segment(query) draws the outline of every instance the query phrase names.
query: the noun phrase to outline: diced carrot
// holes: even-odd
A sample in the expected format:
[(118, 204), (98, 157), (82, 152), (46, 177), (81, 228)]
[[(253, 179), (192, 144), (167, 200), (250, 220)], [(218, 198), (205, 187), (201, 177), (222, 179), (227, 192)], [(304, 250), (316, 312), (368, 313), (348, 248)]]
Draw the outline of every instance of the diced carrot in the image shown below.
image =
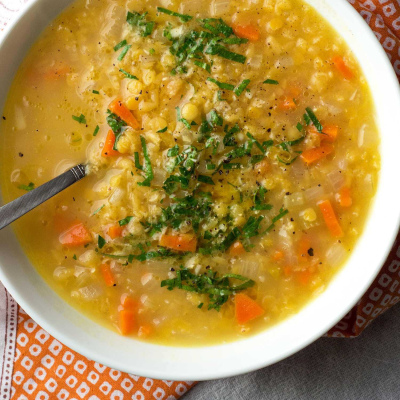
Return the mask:
[(341, 237), (343, 236), (343, 232), (331, 203), (329, 200), (326, 200), (318, 202), (318, 205), (320, 209), (326, 224), (329, 229), (331, 233), (334, 237)]
[(300, 239), (297, 245), (298, 254), (297, 255), (299, 263), (304, 263), (308, 261), (309, 261), (310, 256), (308, 252), (311, 247), (311, 242), (307, 235), (304, 234)]
[(350, 207), (352, 206), (352, 202), (351, 191), (350, 187), (346, 186), (345, 186), (340, 189), (339, 193), (336, 194), (336, 198), (338, 202), (341, 207)]
[(113, 131), (109, 130), (103, 147), (101, 155), (104, 157), (108, 157), (117, 156), (121, 154), (117, 151), (113, 149), (115, 141), (115, 135)]
[(263, 159), (263, 160), (255, 164), (254, 169), (254, 171), (258, 174), (263, 176), (269, 171), (270, 167), (270, 165), (267, 159)]
[(138, 336), (142, 338), (146, 338), (150, 336), (153, 330), (151, 326), (152, 325), (145, 324), (147, 325), (141, 325), (138, 330)]
[(293, 97), (288, 96), (284, 96), (281, 100), (279, 104), (279, 108), (282, 110), (291, 110), (296, 109), (297, 106), (295, 102)]
[(250, 298), (250, 297), (243, 293), (239, 293), (235, 295), (235, 311), (236, 319), (239, 324), (243, 324), (248, 322), (264, 314), (264, 310), (258, 305), (259, 304)]
[(233, 25), (232, 27), (234, 32), (236, 36), (247, 39), (251, 41), (258, 41), (260, 37), (260, 32), (252, 25)]
[(336, 140), (338, 133), (338, 126), (334, 125), (325, 125), (324, 123), (322, 133), (318, 132), (318, 130), (313, 125), (308, 128), (308, 132), (311, 134), (316, 134), (320, 136), (321, 141), (333, 142)]
[(312, 278), (312, 273), (307, 269), (308, 270), (301, 271), (296, 274), (299, 283), (305, 286), (309, 284)]
[(110, 265), (106, 264), (102, 264), (100, 268), (102, 275), (106, 285), (110, 287), (115, 285), (115, 280), (111, 270)]
[(309, 149), (304, 151), (303, 152), (300, 157), (305, 163), (309, 165), (325, 157), (334, 151), (334, 146), (330, 144), (322, 144), (320, 147), (316, 148)]
[(245, 249), (243, 245), (240, 241), (236, 241), (230, 246), (229, 250), (229, 254), (233, 256), (238, 256), (243, 254), (246, 253)]
[(126, 309), (121, 309), (119, 313), (120, 319), (119, 324), (120, 330), (122, 335), (126, 335), (132, 333), (134, 329), (135, 325), (135, 318), (134, 313), (132, 310)]
[(348, 80), (352, 79), (354, 75), (353, 71), (349, 68), (343, 58), (339, 56), (334, 56), (332, 59), (332, 61), (336, 69), (341, 73), (344, 78)]
[(174, 250), (181, 251), (195, 252), (197, 247), (197, 239), (194, 235), (188, 234), (181, 234), (177, 235), (162, 235), (159, 242), (160, 246), (166, 247)]
[(107, 232), (111, 239), (114, 239), (122, 236), (122, 233), (124, 228), (118, 224), (116, 224), (109, 227), (108, 232)]
[(135, 300), (127, 294), (123, 294), (121, 297), (121, 304), (124, 309), (135, 310), (137, 306), (137, 304)]
[(292, 271), (293, 272), (291, 267), (287, 266), (285, 267), (284, 267), (283, 271), (285, 276), (288, 277), (292, 275)]
[(65, 77), (71, 70), (71, 68), (61, 63), (57, 66), (53, 66), (43, 74), (43, 78), (48, 81), (55, 81)]
[(276, 250), (278, 251), (275, 251), (272, 258), (274, 259), (272, 260), (278, 261), (283, 259), (284, 257), (284, 253), (282, 251)]
[(140, 129), (140, 125), (139, 123), (130, 110), (123, 104), (121, 100), (117, 98), (118, 99), (116, 99), (110, 103), (109, 108), (110, 111), (115, 114), (128, 124), (130, 126), (134, 129), (136, 130)]
[(92, 242), (92, 237), (90, 233), (86, 227), (82, 223), (78, 223), (70, 228), (59, 236), (59, 240), (62, 245), (70, 247), (74, 247), (84, 245)]

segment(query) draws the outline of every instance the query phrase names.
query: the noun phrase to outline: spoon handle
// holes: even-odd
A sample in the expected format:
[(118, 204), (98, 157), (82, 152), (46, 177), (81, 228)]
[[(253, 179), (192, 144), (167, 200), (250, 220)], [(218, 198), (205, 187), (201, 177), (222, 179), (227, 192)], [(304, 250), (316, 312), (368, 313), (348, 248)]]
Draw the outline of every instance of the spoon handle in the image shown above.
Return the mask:
[(31, 210), (71, 185), (85, 177), (85, 165), (79, 164), (48, 182), (36, 188), (11, 202), (0, 207), (0, 229), (2, 229)]

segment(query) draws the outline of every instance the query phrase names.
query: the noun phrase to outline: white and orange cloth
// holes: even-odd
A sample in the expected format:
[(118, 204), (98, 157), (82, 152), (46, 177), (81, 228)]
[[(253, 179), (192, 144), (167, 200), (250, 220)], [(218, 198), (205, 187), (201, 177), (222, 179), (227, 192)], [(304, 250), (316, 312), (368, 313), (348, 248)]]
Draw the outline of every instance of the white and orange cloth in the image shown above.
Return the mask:
[[(171, 400), (178, 399), (196, 383), (192, 382), (178, 382), (154, 380), (120, 372), (91, 361), (71, 350), (52, 337), (32, 320), (16, 303), (0, 283), (0, 400), (47, 400), (101, 400), (105, 399), (120, 400), (124, 399), (141, 400)], [(329, 331), (328, 336), (339, 337), (353, 337), (359, 335), (370, 322), (389, 308), (400, 301), (400, 235), (399, 235), (383, 268), (373, 284), (360, 301), (344, 319)], [(400, 80), (400, 0), (348, 0), (368, 23), (387, 53)], [(11, 19), (18, 15), (18, 11), (27, 0), (0, 0), (0, 35)]]

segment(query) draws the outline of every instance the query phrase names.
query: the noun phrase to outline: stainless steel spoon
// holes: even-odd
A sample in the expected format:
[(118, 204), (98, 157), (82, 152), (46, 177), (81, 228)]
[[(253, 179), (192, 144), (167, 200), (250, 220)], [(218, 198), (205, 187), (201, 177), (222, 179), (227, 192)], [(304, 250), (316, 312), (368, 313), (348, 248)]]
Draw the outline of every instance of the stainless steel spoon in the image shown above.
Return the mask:
[(20, 197), (0, 207), (0, 230), (7, 226), (11, 223), (36, 207), (55, 195), (86, 176), (85, 167), (83, 164), (79, 164), (55, 178), (44, 184), (34, 189)]

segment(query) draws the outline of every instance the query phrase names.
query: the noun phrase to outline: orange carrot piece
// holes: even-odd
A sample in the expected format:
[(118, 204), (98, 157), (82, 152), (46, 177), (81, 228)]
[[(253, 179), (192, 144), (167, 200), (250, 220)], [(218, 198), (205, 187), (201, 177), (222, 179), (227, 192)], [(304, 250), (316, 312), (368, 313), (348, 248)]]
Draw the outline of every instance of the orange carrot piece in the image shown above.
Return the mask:
[(111, 157), (120, 155), (121, 154), (117, 151), (113, 149), (115, 141), (115, 135), (113, 131), (109, 130), (103, 147), (101, 155), (104, 157)]
[(258, 41), (260, 37), (260, 32), (252, 25), (233, 25), (232, 27), (234, 32), (236, 36), (247, 39), (251, 41)]
[(48, 81), (56, 81), (60, 79), (60, 78), (64, 78), (71, 70), (71, 68), (65, 65), (61, 64), (57, 66), (54, 66), (48, 70), (44, 73), (43, 78)]
[(352, 205), (351, 189), (347, 186), (345, 186), (340, 189), (339, 193), (336, 194), (336, 198), (338, 202), (341, 207), (351, 207)]
[(116, 99), (110, 103), (109, 108), (110, 111), (115, 114), (128, 124), (130, 126), (134, 129), (136, 130), (140, 129), (140, 125), (139, 123), (130, 110), (124, 105), (120, 99)]
[(264, 314), (264, 310), (258, 305), (259, 304), (250, 298), (250, 297), (243, 293), (239, 293), (235, 295), (235, 311), (236, 319), (239, 324), (243, 324), (248, 322)]
[(114, 239), (122, 236), (122, 233), (124, 228), (118, 224), (116, 224), (109, 227), (108, 232), (107, 232), (111, 239)]
[(338, 238), (343, 236), (343, 232), (331, 203), (329, 200), (326, 200), (318, 202), (318, 205), (320, 209), (326, 224), (331, 233), (334, 237), (338, 237)]
[(84, 245), (92, 242), (92, 237), (90, 233), (87, 229), (82, 223), (78, 223), (70, 228), (59, 236), (59, 240), (62, 245), (70, 247), (74, 247)]
[(177, 235), (162, 235), (159, 242), (160, 246), (166, 247), (174, 250), (181, 251), (195, 252), (197, 247), (197, 238), (190, 234), (181, 234)]
[(299, 283), (305, 286), (307, 286), (310, 282), (312, 278), (312, 275), (310, 271), (308, 270), (303, 270), (305, 271), (301, 271), (296, 274), (298, 279)]
[(283, 271), (285, 276), (288, 277), (292, 275), (292, 271), (293, 272), (291, 267), (287, 266), (285, 267), (284, 267)]
[(138, 336), (142, 338), (146, 338), (150, 336), (153, 330), (151, 326), (152, 325), (141, 325), (138, 330)]
[(255, 164), (254, 169), (255, 172), (260, 175), (265, 175), (269, 170), (270, 169), (270, 165), (267, 159), (263, 159), (263, 160)]
[(238, 256), (243, 254), (247, 252), (246, 251), (243, 245), (240, 241), (236, 241), (230, 246), (229, 250), (229, 254), (232, 256)]
[(284, 96), (281, 100), (279, 104), (279, 108), (282, 110), (291, 110), (296, 109), (297, 106), (293, 98), (288, 96)]
[(132, 310), (126, 309), (122, 309), (119, 313), (119, 324), (120, 330), (122, 335), (126, 335), (132, 333), (134, 329), (135, 325), (135, 320), (134, 313)]
[(308, 261), (309, 261), (310, 256), (308, 252), (308, 251), (311, 247), (311, 243), (309, 239), (306, 235), (303, 235), (300, 239), (297, 246), (298, 253), (297, 254), (298, 259), (299, 263), (304, 263)]
[(354, 75), (353, 71), (349, 68), (342, 57), (338, 56), (334, 56), (332, 59), (332, 61), (335, 67), (342, 75), (345, 79), (350, 80), (352, 79)]
[(132, 310), (132, 311), (136, 309), (137, 304), (135, 300), (127, 294), (123, 294), (121, 297), (121, 304), (124, 309)]
[(305, 163), (309, 165), (325, 157), (334, 151), (334, 146), (330, 144), (322, 144), (320, 147), (316, 148), (309, 149), (304, 151), (303, 152), (300, 157)]
[(282, 251), (276, 250), (278, 251), (275, 251), (272, 258), (274, 259), (272, 260), (278, 261), (284, 258), (284, 253)]
[(318, 132), (318, 131), (314, 126), (310, 126), (307, 131), (311, 134), (316, 134), (320, 136), (321, 141), (333, 142), (336, 140), (338, 133), (338, 126), (334, 125), (325, 125), (324, 123), (322, 133)]
[(106, 285), (110, 287), (115, 285), (115, 279), (113, 275), (111, 270), (110, 265), (106, 264), (102, 264), (100, 267), (101, 272)]

